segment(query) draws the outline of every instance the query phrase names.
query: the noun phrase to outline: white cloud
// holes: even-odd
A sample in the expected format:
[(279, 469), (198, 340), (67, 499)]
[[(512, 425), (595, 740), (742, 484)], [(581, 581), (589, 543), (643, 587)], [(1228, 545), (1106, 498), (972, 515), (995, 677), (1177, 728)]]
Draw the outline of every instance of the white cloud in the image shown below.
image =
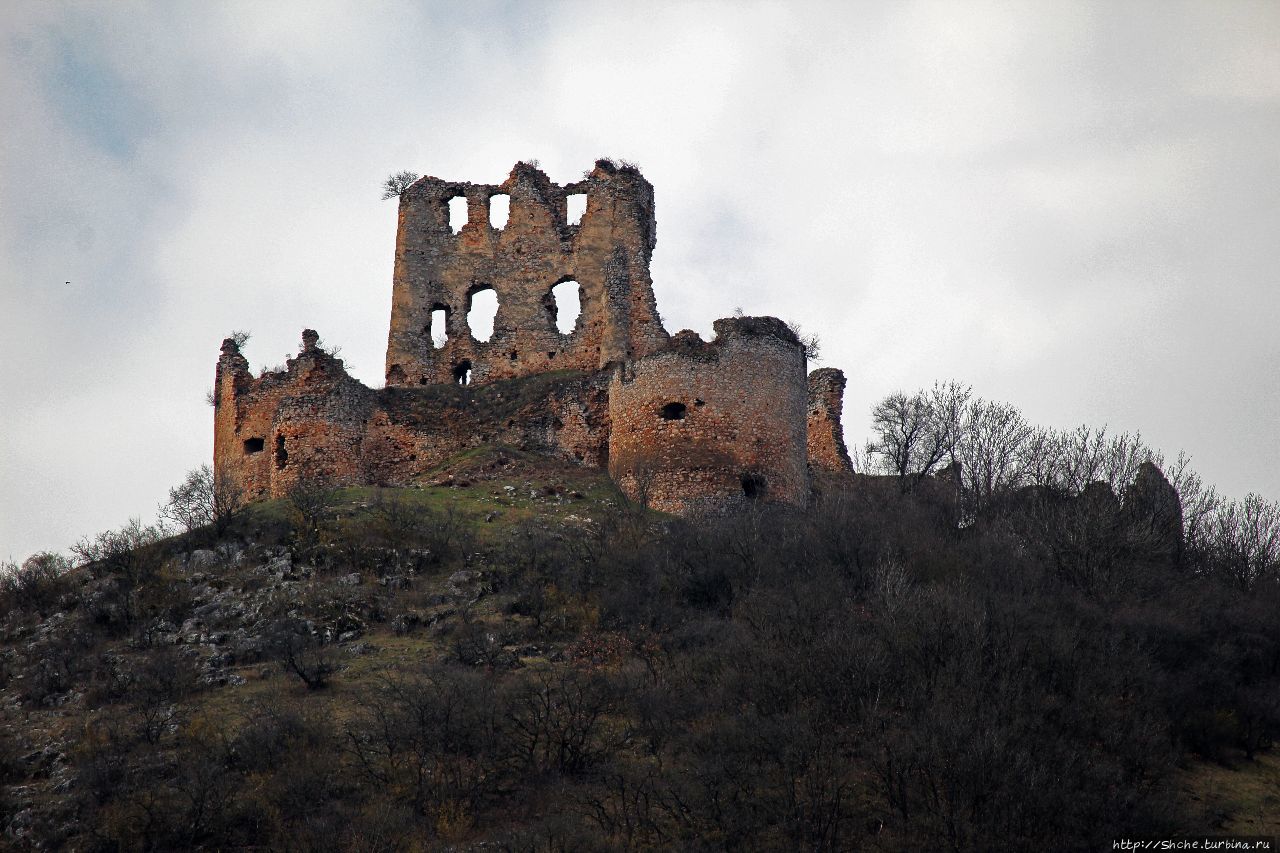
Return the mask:
[(882, 394), (955, 376), (1024, 407), (1031, 418), (1059, 424), (1110, 421), (1194, 452), (1208, 478), (1235, 494), (1254, 488), (1280, 496), (1280, 460), (1259, 426), (1280, 420), (1280, 398), (1262, 365), (1275, 362), (1280, 181), (1280, 71), (1275, 50), (1280, 24), (1275, 5), (955, 4), (951, 3), (383, 5), (227, 3), (208, 6), (10, 5), (0, 32), (0, 161), (7, 187), (0, 199), (0, 358), (0, 418), (0, 557), (69, 544), (76, 536), (151, 510), (170, 484), (209, 455), (210, 413), (201, 401), (223, 333), (249, 327), (253, 363), (277, 363), (309, 325), (342, 347), (364, 382), (379, 382), (389, 308), (395, 206), (376, 198), (381, 178), (402, 167), (450, 178), (500, 182), (516, 159), (537, 157), (555, 181), (573, 180), (602, 154), (636, 160), (657, 189), (659, 240), (652, 273), (666, 325), (703, 331), (735, 307), (792, 318), (824, 339), (825, 362), (849, 372), (848, 437), (860, 439), (869, 407)]

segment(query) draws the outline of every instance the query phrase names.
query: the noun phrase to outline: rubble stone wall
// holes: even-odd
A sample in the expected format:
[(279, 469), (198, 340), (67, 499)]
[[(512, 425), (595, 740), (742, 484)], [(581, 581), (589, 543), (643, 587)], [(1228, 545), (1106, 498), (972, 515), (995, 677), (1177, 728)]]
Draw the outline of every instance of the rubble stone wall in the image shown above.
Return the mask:
[[(224, 340), (215, 383), (215, 467), (253, 499), (284, 496), (303, 476), (332, 484), (408, 485), (421, 482), (454, 455), (488, 443), (512, 446), (607, 470), (628, 496), (670, 513), (717, 511), (754, 500), (806, 504), (811, 477), (851, 469), (840, 427), (844, 374), (820, 369), (806, 378), (806, 351), (791, 328), (773, 317), (740, 317), (715, 321), (715, 339), (707, 343), (692, 331), (669, 337), (658, 316), (648, 269), (656, 234), (653, 187), (634, 168), (600, 160), (582, 181), (558, 186), (531, 164), (517, 164), (502, 185), (462, 184), (425, 176), (401, 195), (385, 388), (369, 389), (348, 375), (341, 361), (319, 346), (315, 331), (304, 330), (301, 351), (283, 370), (254, 377), (234, 340)], [(568, 279), (578, 282), (582, 311), (571, 334), (558, 333), (552, 287)], [(493, 289), (499, 303), (491, 340), (477, 341), (467, 319), (475, 293)], [(492, 198), (510, 196), (510, 217), (501, 229), (490, 224)], [(466, 198), (468, 220), (455, 234), (448, 219), (450, 199)], [(448, 339), (439, 348), (433, 343), (432, 312), (444, 311)], [(584, 193), (585, 213), (577, 224), (567, 222), (567, 198)]]
[(669, 349), (615, 369), (609, 395), (610, 420), (609, 472), (626, 495), (659, 510), (678, 513), (724, 510), (751, 500), (778, 501), (803, 506), (808, 495), (806, 421), (807, 391), (804, 348), (786, 325), (773, 318), (742, 317), (715, 322), (716, 339), (704, 343), (694, 332), (683, 332), (673, 338)]
[(601, 466), (607, 451), (608, 417), (606, 376), (568, 371), (496, 383), (478, 389), (447, 385), (428, 388), (370, 390), (346, 374), (341, 361), (315, 346), (313, 338), (283, 372), (253, 377), (233, 341), (224, 342), (215, 391), (215, 461), (219, 474), (254, 499), (284, 496), (303, 477), (337, 486), (360, 484), (403, 486), (421, 482), (433, 469), (464, 450), (488, 444), (512, 446), (586, 465)]
[(834, 368), (821, 368), (810, 373), (808, 379), (807, 437), (809, 465), (813, 472), (845, 474), (852, 472), (852, 464), (843, 437), (842, 416), (843, 396), (846, 385), (846, 379), (842, 371)]
[[(648, 266), (656, 240), (652, 186), (634, 169), (600, 161), (582, 181), (561, 187), (534, 166), (518, 163), (503, 185), (482, 185), (423, 177), (401, 195), (386, 370), (388, 386), (487, 381), (561, 369), (590, 370), (648, 354), (664, 344), (667, 337), (657, 312)], [(479, 341), (467, 322), (475, 294), (492, 288), (499, 302), (491, 339)], [(568, 280), (578, 283), (581, 312), (570, 334), (559, 333), (553, 287)], [(467, 198), (468, 220), (456, 234), (450, 227), (448, 205), (457, 196)], [(491, 198), (509, 195), (509, 219), (501, 230), (490, 225)], [(567, 222), (567, 195), (585, 193), (587, 206), (579, 224)], [(447, 340), (439, 349), (433, 341), (432, 312), (445, 311)]]

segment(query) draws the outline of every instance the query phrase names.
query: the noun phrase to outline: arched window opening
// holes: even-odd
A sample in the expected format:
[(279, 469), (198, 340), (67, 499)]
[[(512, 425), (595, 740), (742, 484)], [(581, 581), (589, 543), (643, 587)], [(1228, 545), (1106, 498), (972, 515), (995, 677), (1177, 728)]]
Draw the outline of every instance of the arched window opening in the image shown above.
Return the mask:
[(581, 302), (580, 287), (576, 280), (570, 279), (555, 285), (552, 289), (551, 307), (557, 329), (562, 334), (571, 334), (574, 330), (581, 312)]
[(456, 196), (448, 200), (449, 220), (449, 225), (452, 233), (457, 234), (468, 221), (468, 203), (465, 196)]
[(472, 366), (470, 360), (463, 360), (453, 367), (453, 377), (456, 384), (463, 386), (469, 385), (471, 381)]
[(575, 194), (570, 194), (566, 196), (567, 215), (567, 224), (572, 225), (579, 225), (585, 212), (587, 204), (587, 196), (584, 192)]
[(491, 227), (498, 230), (504, 229), (509, 220), (510, 210), (510, 196), (506, 194), (497, 194), (490, 197), (489, 202), (489, 215)]
[(244, 440), (243, 446), (245, 455), (254, 454), (264, 451), (265, 443), (264, 438), (258, 437), (252, 437)]
[(680, 402), (670, 402), (663, 406), (659, 414), (663, 420), (682, 420), (685, 418), (687, 411), (686, 405)]
[(765, 479), (762, 475), (755, 473), (748, 473), (741, 476), (741, 483), (744, 495), (749, 500), (758, 500), (765, 496), (767, 489), (767, 484)]
[(437, 303), (431, 312), (427, 329), (427, 335), (434, 348), (441, 348), (447, 343), (448, 337), (447, 323), (448, 309), (444, 306)]
[(476, 341), (486, 342), (490, 340), (493, 334), (498, 305), (496, 293), (491, 287), (484, 286), (471, 293), (468, 299), (468, 308), (467, 321), (472, 336)]

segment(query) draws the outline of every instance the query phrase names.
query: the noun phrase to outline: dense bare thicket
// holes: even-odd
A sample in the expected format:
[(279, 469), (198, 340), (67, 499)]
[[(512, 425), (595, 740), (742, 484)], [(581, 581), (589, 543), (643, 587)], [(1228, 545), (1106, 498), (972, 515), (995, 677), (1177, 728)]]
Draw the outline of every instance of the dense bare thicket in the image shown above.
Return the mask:
[[(1047, 526), (1061, 533), (1080, 523), (1102, 525), (1120, 522), (1119, 506), (1108, 506), (1098, 485), (1103, 483), (1118, 500), (1124, 501), (1144, 462), (1160, 467), (1178, 495), (1184, 536), (1179, 550), (1196, 554), (1198, 570), (1224, 575), (1243, 589), (1253, 588), (1259, 581), (1280, 579), (1280, 505), (1253, 493), (1241, 501), (1226, 500), (1196, 474), (1184, 453), (1171, 460), (1146, 444), (1139, 433), (1109, 433), (1106, 427), (1059, 430), (1033, 426), (1011, 404), (975, 397), (969, 387), (952, 381), (909, 395), (895, 392), (874, 407), (872, 413), (874, 436), (860, 456), (862, 471), (896, 476), (905, 491), (914, 488), (927, 477), (949, 468), (960, 476), (959, 519), (964, 524), (990, 513), (998, 504), (1023, 503), (1029, 495), (1059, 499), (1041, 507), (1055, 509)], [(1085, 496), (1092, 488), (1093, 518), (1076, 511), (1063, 516), (1061, 499)], [(1127, 525), (1125, 535), (1134, 535), (1133, 525)]]
[(66, 574), (73, 566), (65, 556), (48, 552), (41, 552), (26, 559), (21, 565), (0, 561), (0, 613), (15, 609), (37, 612), (50, 612), (62, 595), (69, 591)]
[[(1175, 559), (1120, 529), (1126, 518), (1100, 504), (1064, 504), (1061, 512), (960, 528), (926, 493), (834, 494), (807, 513), (757, 512), (717, 521), (653, 523), (636, 511), (607, 515), (580, 538), (532, 526), (513, 529), (510, 545), (480, 551), (495, 595), (511, 616), (483, 622), (465, 606), (435, 629), (447, 641), (418, 662), (390, 669), (337, 717), (307, 711), (317, 693), (278, 688), (279, 701), (240, 721), (185, 711), (193, 683), (166, 647), (101, 684), (76, 754), (82, 811), (103, 847), (304, 845), (312, 850), (426, 849), (487, 839), (506, 849), (1017, 850), (1041, 845), (1095, 847), (1118, 835), (1165, 832), (1178, 825), (1170, 776), (1181, 755), (1257, 754), (1280, 733), (1280, 630), (1272, 615), (1280, 599), (1275, 578), (1253, 574), (1248, 595), (1231, 575), (1209, 569), (1224, 554), (1195, 551)], [(317, 578), (309, 595), (282, 603), (263, 650), (312, 688), (346, 678), (333, 638), (344, 612), (392, 622), (401, 606), (391, 592), (375, 600)], [(330, 516), (318, 524), (320, 540), (335, 549), (414, 548), (424, 517), (386, 499), (368, 506), (362, 525)], [(1245, 537), (1230, 556), (1258, 559), (1265, 542)], [(1243, 536), (1262, 511), (1252, 503), (1232, 529)], [(543, 662), (520, 664), (511, 647)]]

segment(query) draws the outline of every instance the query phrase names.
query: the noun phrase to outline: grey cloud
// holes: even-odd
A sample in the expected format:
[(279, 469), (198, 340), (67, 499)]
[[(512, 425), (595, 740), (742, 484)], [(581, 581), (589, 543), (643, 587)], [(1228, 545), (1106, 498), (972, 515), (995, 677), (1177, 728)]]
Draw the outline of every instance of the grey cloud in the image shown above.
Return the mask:
[(499, 180), (516, 158), (537, 157), (556, 180), (569, 180), (605, 153), (637, 161), (657, 188), (659, 241), (653, 268), (660, 309), (670, 329), (703, 329), (735, 307), (792, 318), (823, 337), (825, 361), (848, 371), (848, 439), (860, 441), (870, 405), (884, 394), (954, 375), (1050, 424), (1109, 423), (1143, 432), (1166, 451), (1187, 448), (1208, 480), (1237, 495), (1252, 489), (1280, 497), (1280, 459), (1269, 438), (1280, 415), (1275, 373), (1280, 162), (1274, 142), (1280, 130), (1280, 11), (1272, 4), (668, 3), (637, 9), (621, 4), (207, 4), (62, 6), (18, 3), (0, 26), (0, 114), (8, 131), (0, 147), (6, 190), (0, 198), (0, 426), (0, 558), (67, 544), (77, 536), (151, 511), (166, 489), (211, 452), (210, 412), (201, 401), (223, 333), (249, 327), (254, 365), (280, 362), (306, 324), (342, 346), (364, 382), (379, 382), (389, 305), (395, 208), (376, 199), (379, 180), (400, 167), (447, 177)]

